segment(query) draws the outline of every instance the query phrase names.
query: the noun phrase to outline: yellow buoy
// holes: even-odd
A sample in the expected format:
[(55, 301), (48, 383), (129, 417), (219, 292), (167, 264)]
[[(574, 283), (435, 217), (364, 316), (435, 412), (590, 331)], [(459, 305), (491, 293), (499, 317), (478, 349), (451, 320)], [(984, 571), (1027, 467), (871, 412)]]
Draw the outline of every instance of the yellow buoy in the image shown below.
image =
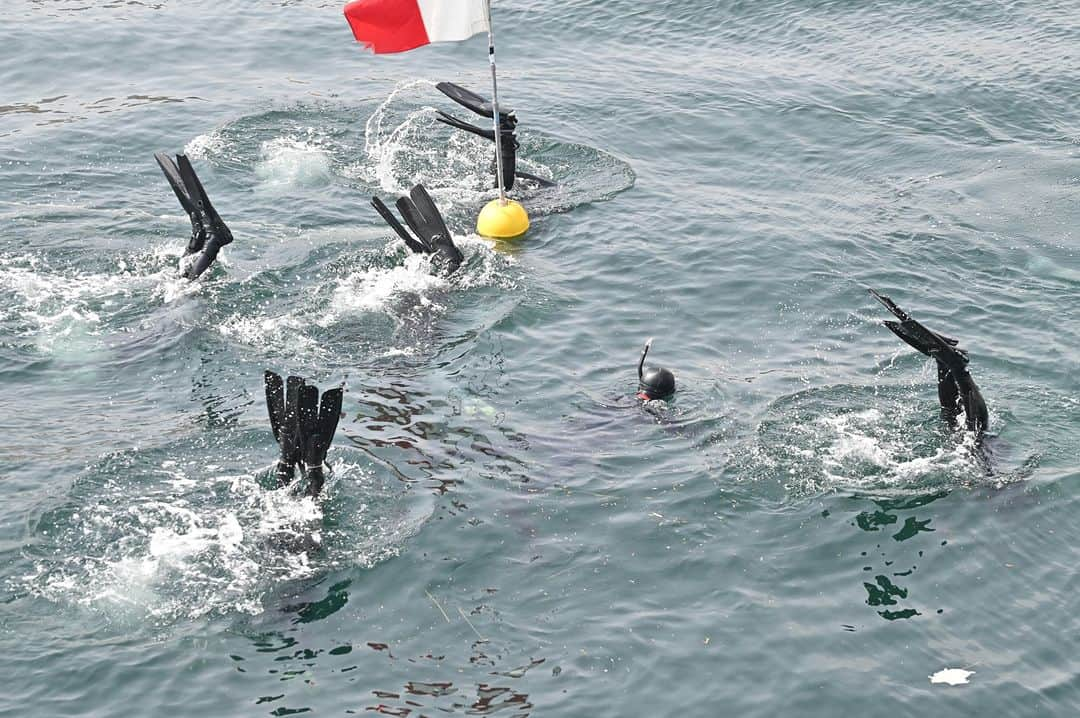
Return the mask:
[(486, 204), (479, 214), (477, 221), (477, 233), (483, 236), (496, 239), (507, 239), (517, 237), (524, 234), (528, 229), (530, 225), (527, 213), (523, 206), (518, 202), (511, 200), (502, 201), (495, 199)]

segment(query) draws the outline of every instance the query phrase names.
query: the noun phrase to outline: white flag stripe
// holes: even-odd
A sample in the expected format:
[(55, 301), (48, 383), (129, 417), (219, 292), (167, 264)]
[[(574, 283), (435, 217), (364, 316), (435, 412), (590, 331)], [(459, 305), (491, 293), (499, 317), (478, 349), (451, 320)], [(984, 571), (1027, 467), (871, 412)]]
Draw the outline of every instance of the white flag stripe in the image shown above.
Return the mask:
[(463, 40), (477, 33), (487, 32), (489, 28), (484, 0), (417, 0), (425, 28), (430, 42), (455, 41)]

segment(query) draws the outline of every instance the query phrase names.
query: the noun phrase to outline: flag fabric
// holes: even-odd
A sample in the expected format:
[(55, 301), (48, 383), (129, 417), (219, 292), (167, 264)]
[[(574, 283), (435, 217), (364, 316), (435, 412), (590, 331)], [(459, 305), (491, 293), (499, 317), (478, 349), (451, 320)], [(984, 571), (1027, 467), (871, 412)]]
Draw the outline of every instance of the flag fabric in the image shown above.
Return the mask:
[(378, 53), (394, 53), (413, 49), (433, 42), (458, 41), (489, 30), (485, 0), (355, 0), (345, 6), (344, 13), (356, 39)]

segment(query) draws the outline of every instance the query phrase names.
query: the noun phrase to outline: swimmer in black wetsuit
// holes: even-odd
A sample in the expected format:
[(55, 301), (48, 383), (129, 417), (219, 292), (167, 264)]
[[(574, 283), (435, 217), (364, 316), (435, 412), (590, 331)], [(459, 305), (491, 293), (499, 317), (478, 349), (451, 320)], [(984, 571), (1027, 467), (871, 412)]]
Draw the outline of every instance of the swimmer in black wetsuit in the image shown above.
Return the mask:
[(188, 214), (192, 227), (192, 234), (181, 262), (182, 276), (190, 280), (195, 280), (214, 262), (221, 248), (233, 241), (232, 234), (211, 204), (188, 158), (182, 154), (177, 154), (175, 163), (166, 153), (156, 153), (155, 157), (181, 205)]
[(675, 376), (670, 370), (660, 367), (651, 367), (646, 370), (644, 364), (653, 340), (649, 338), (644, 347), (637, 369), (639, 381), (639, 392), (636, 396), (644, 401), (665, 400), (674, 394), (676, 389)]
[(408, 197), (401, 197), (395, 202), (399, 211), (416, 236), (412, 236), (378, 197), (373, 196), (371, 202), (382, 217), (414, 253), (433, 255), (441, 274), (448, 275), (457, 270), (463, 261), (464, 256), (455, 244), (441, 214), (423, 186), (419, 184), (413, 187)]
[[(520, 146), (514, 134), (518, 120), (513, 110), (507, 107), (500, 106), (499, 117), (499, 137), (502, 160), (504, 190), (510, 191), (514, 184), (515, 176), (530, 180), (546, 187), (555, 186), (554, 183), (541, 177), (516, 169), (516, 152)], [(435, 86), (448, 97), (464, 107), (483, 117), (493, 119), (493, 108), (491, 103), (484, 97), (451, 82), (440, 82)], [(494, 142), (496, 134), (492, 126), (487, 129), (472, 125), (445, 112), (437, 110), (440, 122), (485, 138)], [(497, 180), (498, 176), (493, 167), (493, 173)]]
[(288, 486), (294, 479), (296, 465), (300, 466), (305, 483), (300, 489), (306, 496), (317, 497), (325, 484), (324, 466), (326, 455), (332, 441), (341, 414), (343, 388), (335, 388), (322, 393), (321, 404), (319, 389), (298, 376), (289, 376), (286, 384), (280, 375), (268, 370), (264, 374), (266, 399), (272, 431), (282, 451), (275, 471), (279, 487)]
[(870, 289), (870, 293), (901, 321), (886, 320), (882, 323), (902, 340), (922, 353), (935, 358), (938, 372), (938, 395), (943, 415), (951, 425), (955, 425), (960, 412), (964, 413), (966, 428), (980, 439), (988, 426), (988, 410), (982, 395), (967, 369), (969, 360), (966, 352), (957, 348), (958, 341), (932, 331), (913, 319), (888, 297)]

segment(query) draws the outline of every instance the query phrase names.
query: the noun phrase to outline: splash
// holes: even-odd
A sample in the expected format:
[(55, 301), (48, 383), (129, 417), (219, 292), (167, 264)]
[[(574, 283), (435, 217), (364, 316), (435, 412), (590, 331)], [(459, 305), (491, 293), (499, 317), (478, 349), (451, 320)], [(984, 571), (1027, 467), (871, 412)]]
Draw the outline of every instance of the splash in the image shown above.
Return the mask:
[(31, 338), (39, 352), (55, 356), (78, 355), (95, 347), (108, 319), (125, 308), (138, 294), (152, 290), (165, 277), (160, 266), (158, 274), (144, 274), (146, 261), (143, 257), (118, 258), (118, 273), (99, 273), (76, 269), (55, 269), (40, 257), (29, 255), (0, 255), (0, 289), (11, 298), (0, 310), (0, 321), (10, 326), (13, 334)]
[(912, 437), (909, 432), (901, 431), (878, 408), (860, 411), (826, 415), (816, 418), (806, 429), (809, 436), (820, 442), (818, 452), (826, 485), (841, 488), (861, 488), (877, 486), (900, 487), (918, 483), (921, 479), (939, 473), (950, 474), (972, 466), (974, 436), (963, 432), (953, 441), (937, 446), (929, 454), (913, 455), (919, 448), (910, 444)]
[[(913, 396), (911, 390), (882, 390), (837, 386), (803, 392), (776, 402), (768, 418), (759, 425), (755, 447), (735, 461), (741, 472), (755, 478), (777, 477), (789, 491), (805, 494), (839, 490), (876, 493), (887, 496), (965, 484), (985, 475), (985, 464), (980, 461), (974, 435), (962, 430), (950, 431), (941, 423), (935, 408)], [(851, 404), (860, 404), (869, 408), (851, 411)]]
[[(419, 88), (423, 88), (425, 98), (442, 96), (434, 89), (434, 83), (427, 80), (413, 80), (399, 83), (386, 99), (376, 108), (366, 122), (364, 150), (368, 160), (353, 170), (366, 181), (377, 183), (384, 192), (403, 195), (413, 185), (422, 182), (446, 213), (458, 206), (475, 206), (492, 197), (493, 144), (488, 141), (463, 132), (451, 130), (437, 121), (434, 108), (426, 105), (418, 107), (410, 103), (410, 95)], [(538, 161), (530, 161), (522, 158), (520, 162), (529, 172), (551, 178), (551, 170)]]
[(445, 306), (434, 299), (438, 291), (449, 288), (449, 282), (433, 273), (429, 257), (410, 253), (400, 265), (387, 269), (375, 267), (355, 272), (337, 281), (326, 315), (319, 320), (320, 326), (328, 326), (339, 321), (341, 317), (359, 312), (386, 311), (407, 297), (416, 299), (415, 305), (438, 312), (444, 310)]
[(97, 485), (91, 481), (81, 485), (87, 494), (41, 518), (37, 531), (52, 548), (36, 560), (33, 571), (21, 579), (22, 587), (53, 602), (75, 604), (101, 611), (116, 619), (163, 622), (228, 612), (261, 613), (267, 599), (282, 582), (305, 578), (338, 564), (370, 566), (396, 555), (431, 513), (430, 505), (411, 510), (402, 504), (397, 489), (373, 483), (366, 470), (337, 456), (327, 491), (332, 494), (341, 483), (365, 483), (363, 491), (352, 486), (347, 493), (362, 493), (365, 502), (347, 506), (329, 531), (323, 525), (325, 500), (294, 496), (290, 487), (269, 490), (260, 483), (266, 472), (251, 474), (214, 473), (216, 468), (193, 461), (179, 467), (175, 461), (162, 461), (157, 467), (139, 472), (140, 457), (132, 454), (106, 461), (102, 468), (115, 477)]
[(394, 239), (384, 247), (383, 255), (395, 263), (392, 267), (366, 266), (338, 279), (325, 314), (317, 320), (320, 326), (329, 326), (349, 316), (365, 312), (382, 312), (405, 318), (418, 312), (425, 315), (444, 312), (450, 292), (490, 286), (512, 289), (518, 284), (512, 269), (515, 264), (513, 258), (495, 252), (492, 243), (475, 235), (454, 238), (465, 258), (461, 268), (449, 277), (441, 277), (433, 267), (430, 256), (407, 253), (401, 240)]
[(191, 159), (210, 160), (224, 155), (227, 148), (227, 142), (220, 131), (215, 130), (198, 136), (188, 142), (184, 149), (185, 154)]
[(313, 338), (306, 335), (307, 323), (303, 317), (297, 314), (284, 313), (272, 316), (266, 315), (232, 315), (218, 325), (218, 330), (222, 335), (239, 343), (259, 348), (272, 347), (288, 355), (301, 355), (316, 357), (322, 350), (322, 346)]
[[(330, 158), (328, 153), (313, 136), (305, 140), (288, 137), (279, 137), (263, 143), (261, 147), (261, 160), (255, 165), (254, 172), (264, 188), (278, 188), (322, 186), (328, 184), (332, 178)], [(309, 135), (313, 135), (314, 131), (310, 130)]]
[(365, 153), (373, 165), (371, 176), (377, 179), (383, 190), (396, 193), (404, 190), (394, 180), (393, 169), (397, 155), (408, 148), (403, 138), (408, 135), (419, 116), (431, 114), (432, 108), (426, 107), (409, 113), (389, 130), (385, 130), (384, 126), (395, 102), (409, 91), (419, 87), (427, 87), (434, 88), (435, 83), (425, 80), (414, 80), (399, 83), (383, 102), (372, 112), (365, 124)]

